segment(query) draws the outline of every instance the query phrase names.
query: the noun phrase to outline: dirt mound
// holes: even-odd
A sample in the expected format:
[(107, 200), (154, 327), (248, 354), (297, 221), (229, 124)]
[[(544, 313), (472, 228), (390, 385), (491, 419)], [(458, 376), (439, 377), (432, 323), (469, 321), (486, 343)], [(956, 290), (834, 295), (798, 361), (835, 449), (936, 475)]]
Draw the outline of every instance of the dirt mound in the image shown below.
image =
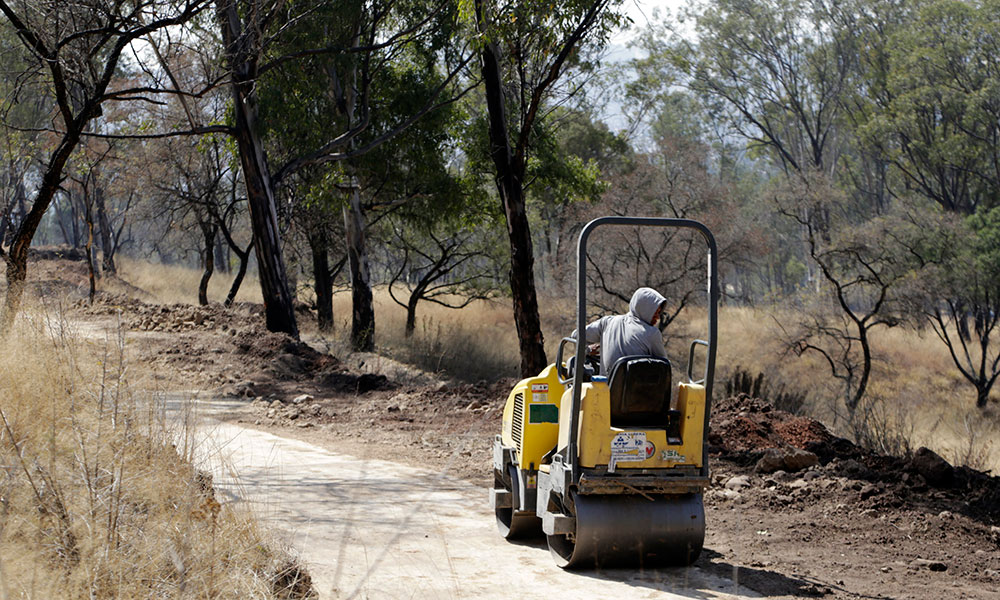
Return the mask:
[(738, 453), (758, 453), (771, 448), (792, 447), (819, 453), (838, 439), (817, 421), (776, 409), (767, 401), (741, 394), (714, 402), (712, 409), (712, 420), (709, 442), (712, 446), (711, 451), (729, 454)]
[(263, 306), (239, 302), (229, 308), (217, 303), (204, 306), (185, 304), (177, 304), (165, 305), (148, 303), (125, 294), (104, 292), (97, 292), (93, 305), (84, 299), (76, 302), (75, 307), (87, 314), (98, 315), (121, 314), (126, 328), (135, 331), (151, 331), (174, 332), (222, 330), (226, 331), (255, 326), (262, 318)]
[(921, 507), (926, 511), (960, 513), (982, 523), (993, 525), (1000, 523), (1000, 478), (965, 467), (954, 467), (926, 448), (920, 448), (911, 457), (892, 457), (861, 448), (848, 440), (835, 436), (821, 422), (775, 409), (768, 401), (743, 394), (717, 401), (713, 407), (709, 450), (713, 457), (727, 461), (741, 473), (751, 468), (759, 475), (762, 463), (772, 457), (772, 449), (793, 448), (816, 454), (818, 464), (801, 477), (780, 471), (774, 475), (748, 478), (748, 486), (756, 481), (765, 487), (781, 491), (769, 500), (785, 506), (800, 500), (826, 495), (835, 497), (846, 492), (847, 497), (873, 510)]

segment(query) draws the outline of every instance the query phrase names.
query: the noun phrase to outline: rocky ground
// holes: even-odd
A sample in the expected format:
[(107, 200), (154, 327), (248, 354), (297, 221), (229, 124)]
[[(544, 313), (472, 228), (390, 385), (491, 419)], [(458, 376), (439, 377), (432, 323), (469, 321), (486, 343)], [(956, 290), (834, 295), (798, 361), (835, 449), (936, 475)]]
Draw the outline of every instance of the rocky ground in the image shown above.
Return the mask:
[[(771, 597), (890, 598), (1000, 598), (1000, 478), (950, 465), (929, 450), (920, 449), (911, 457), (889, 457), (866, 451), (831, 434), (820, 422), (774, 409), (768, 401), (743, 395), (715, 401), (710, 437), (712, 488), (705, 494), (708, 530), (701, 566)], [(149, 369), (164, 388), (197, 390), (245, 400), (245, 406), (230, 416), (238, 421), (362, 457), (375, 457), (425, 466), (488, 486), (492, 480), (490, 448), (512, 380), (466, 384), (436, 380), (430, 376), (399, 378), (372, 371), (392, 363), (386, 359), (361, 363), (320, 353), (307, 334), (302, 342), (264, 331), (259, 306), (163, 306), (138, 300), (132, 293), (100, 294), (93, 305), (81, 299), (69, 310), (70, 318), (81, 323), (118, 321), (126, 329), (133, 360)], [(37, 287), (40, 292), (78, 287), (65, 272), (78, 273), (79, 264), (50, 259)]]

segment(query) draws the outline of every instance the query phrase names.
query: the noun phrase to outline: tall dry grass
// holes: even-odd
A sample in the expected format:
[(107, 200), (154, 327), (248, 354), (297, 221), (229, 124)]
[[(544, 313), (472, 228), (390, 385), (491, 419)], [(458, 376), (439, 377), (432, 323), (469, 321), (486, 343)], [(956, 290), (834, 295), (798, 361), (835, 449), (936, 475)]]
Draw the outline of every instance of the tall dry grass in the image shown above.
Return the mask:
[[(140, 299), (166, 304), (177, 303), (197, 304), (198, 299), (198, 287), (202, 274), (201, 270), (179, 265), (167, 265), (121, 256), (115, 258), (120, 278), (149, 295)], [(209, 282), (208, 295), (210, 302), (224, 302), (236, 272), (229, 274), (216, 271)], [(259, 283), (256, 277), (248, 273), (242, 283), (236, 298), (236, 302), (262, 302)]]
[[(738, 369), (764, 374), (771, 387), (805, 397), (803, 412), (824, 421), (841, 435), (887, 453), (902, 453), (920, 446), (928, 446), (955, 464), (1000, 471), (1000, 416), (994, 407), (985, 412), (974, 408), (975, 390), (958, 374), (946, 350), (931, 333), (904, 328), (878, 329), (873, 333), (874, 371), (867, 401), (858, 410), (863, 423), (847, 421), (842, 406), (842, 390), (820, 357), (810, 354), (798, 356), (788, 350), (788, 335), (797, 316), (792, 309), (774, 308), (721, 307), (719, 322), (719, 340), (716, 382), (720, 391), (722, 380)], [(378, 351), (427, 370), (468, 381), (518, 375), (517, 340), (507, 299), (475, 303), (462, 310), (451, 310), (428, 304), (418, 308), (418, 328), (410, 340), (404, 337), (405, 311), (390, 301), (384, 290), (375, 291), (377, 321), (376, 340)], [(707, 336), (707, 319), (704, 309), (689, 309), (665, 331), (666, 344), (678, 378), (686, 371), (690, 341)], [(548, 358), (554, 360), (557, 342), (574, 328), (573, 306), (565, 299), (542, 299), (542, 318)], [(337, 294), (334, 312), (339, 324), (332, 336), (342, 340), (349, 339), (350, 294)], [(703, 368), (698, 354), (695, 369)]]
[(65, 319), (28, 309), (0, 344), (0, 573), (0, 599), (211, 598), (283, 598), (275, 586), (290, 563), (249, 515), (219, 504), (208, 477), (198, 472), (173, 446), (178, 435), (160, 405), (133, 388), (122, 333), (99, 343), (78, 338)]
[[(812, 353), (800, 356), (788, 351), (788, 337), (799, 315), (791, 307), (722, 307), (720, 312), (717, 382), (739, 369), (764, 374), (771, 387), (806, 396), (803, 412), (827, 422), (836, 432), (887, 452), (902, 452), (923, 444), (956, 463), (1000, 472), (1000, 430), (997, 405), (984, 412), (974, 408), (975, 391), (957, 372), (942, 344), (932, 334), (903, 327), (875, 329), (872, 338), (875, 360), (868, 401), (860, 408), (864, 423), (849, 423), (843, 414), (841, 385), (831, 377), (825, 361)], [(509, 298), (475, 302), (458, 311), (426, 302), (419, 304), (416, 330), (411, 338), (404, 336), (405, 310), (393, 302), (384, 288), (374, 290), (377, 353), (429, 372), (469, 382), (519, 376), (518, 347)], [(125, 262), (125, 279), (149, 291), (162, 302), (195, 302), (199, 272), (193, 269)], [(690, 340), (706, 337), (706, 311), (694, 307), (685, 311), (664, 333), (668, 351), (678, 376), (685, 372)], [(572, 298), (540, 298), (540, 306), (547, 356), (553, 361), (559, 340), (576, 327)], [(349, 291), (334, 294), (335, 330), (320, 337), (335, 355), (349, 356), (351, 299)], [(240, 298), (259, 302), (257, 281), (245, 281)]]

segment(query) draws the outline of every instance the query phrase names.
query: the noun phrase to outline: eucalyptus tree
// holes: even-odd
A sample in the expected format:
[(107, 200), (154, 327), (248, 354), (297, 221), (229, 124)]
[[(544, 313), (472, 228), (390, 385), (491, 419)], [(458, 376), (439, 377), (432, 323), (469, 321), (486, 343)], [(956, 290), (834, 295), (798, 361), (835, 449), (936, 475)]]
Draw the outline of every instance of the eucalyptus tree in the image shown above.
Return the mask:
[(609, 35), (623, 23), (623, 17), (614, 10), (620, 0), (573, 0), (557, 3), (532, 0), (503, 4), (489, 0), (462, 0), (463, 11), (474, 19), (486, 105), (489, 154), (493, 165), (495, 184), (505, 216), (511, 257), (510, 281), (514, 318), (518, 334), (522, 376), (533, 376), (547, 365), (540, 322), (534, 272), (534, 258), (525, 191), (528, 165), (533, 157), (537, 135), (553, 107), (580, 90), (582, 82), (570, 75), (586, 71), (598, 51), (607, 43)]
[[(343, 209), (354, 300), (352, 344), (358, 350), (372, 349), (374, 316), (371, 306), (370, 276), (364, 242), (365, 226), (360, 187), (351, 161), (406, 130), (426, 114), (455, 100), (463, 92), (454, 85), (470, 59), (454, 41), (454, 11), (450, 2), (425, 3), (397, 0), (372, 4), (355, 0), (320, 0), (291, 4), (278, 0), (217, 0), (217, 14), (224, 41), (234, 105), (234, 135), (238, 144), (250, 208), (269, 328), (298, 335), (281, 251), (276, 202), (277, 188), (302, 170), (338, 163), (349, 198)], [(407, 112), (379, 115), (385, 124), (378, 134), (370, 135), (386, 73), (408, 68), (424, 73), (422, 102), (409, 106)], [(280, 142), (280, 165), (272, 173), (266, 154)]]

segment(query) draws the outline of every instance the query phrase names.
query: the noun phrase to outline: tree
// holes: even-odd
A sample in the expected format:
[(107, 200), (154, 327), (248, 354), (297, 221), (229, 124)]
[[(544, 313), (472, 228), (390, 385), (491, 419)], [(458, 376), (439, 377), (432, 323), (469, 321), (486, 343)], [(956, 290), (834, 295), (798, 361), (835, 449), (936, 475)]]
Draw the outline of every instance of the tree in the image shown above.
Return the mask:
[(706, 105), (715, 110), (716, 117), (726, 119), (740, 136), (772, 158), (786, 172), (820, 171), (831, 177), (844, 144), (842, 98), (854, 65), (855, 51), (838, 31), (828, 25), (826, 8), (822, 2), (803, 3), (792, 0), (715, 0), (695, 16), (699, 33), (697, 42), (680, 41), (669, 53), (678, 67), (688, 78), (688, 86), (706, 98)]
[[(814, 353), (823, 359), (834, 378), (840, 382), (848, 420), (853, 426), (857, 409), (867, 393), (873, 366), (871, 334), (877, 327), (893, 327), (901, 322), (899, 300), (894, 292), (912, 268), (905, 247), (898, 242), (900, 227), (897, 217), (889, 216), (866, 218), (850, 198), (819, 177), (799, 180), (793, 189), (778, 192), (775, 199), (781, 212), (801, 225), (806, 232), (809, 256), (818, 266), (822, 277), (822, 288), (829, 292), (819, 297), (818, 311), (807, 315), (790, 341), (790, 346), (797, 354)], [(814, 214), (825, 215), (822, 227), (818, 226)]]
[(141, 0), (127, 4), (94, 0), (67, 3), (59, 0), (8, 1), (0, 0), (0, 10), (16, 31), (20, 40), (31, 53), (39, 68), (48, 72), (47, 83), (55, 100), (60, 131), (42, 172), (39, 189), (13, 239), (7, 257), (7, 292), (1, 321), (4, 328), (8, 328), (19, 309), (27, 272), (28, 249), (43, 217), (59, 188), (65, 166), (91, 121), (101, 115), (103, 104), (112, 100), (126, 100), (142, 94), (142, 90), (125, 88), (113, 89), (109, 87), (118, 67), (122, 53), (135, 41), (163, 29), (183, 24), (205, 9), (208, 0), (188, 0), (181, 2), (168, 2), (164, 0)]
[[(341, 162), (347, 181), (348, 201), (343, 208), (353, 295), (352, 346), (359, 351), (373, 349), (374, 313), (372, 306), (360, 189), (350, 161), (396, 136), (431, 111), (454, 101), (464, 93), (452, 86), (470, 59), (451, 43), (449, 24), (455, 20), (447, 2), (428, 5), (397, 0), (379, 4), (322, 0), (292, 4), (271, 0), (217, 0), (217, 14), (225, 43), (234, 100), (235, 128), (248, 195), (265, 300), (270, 328), (297, 333), (280, 245), (275, 196), (279, 186), (303, 169)], [(421, 47), (413, 64), (431, 75), (428, 95), (408, 113), (393, 113), (394, 120), (377, 134), (364, 138), (373, 120), (372, 102), (393, 60), (417, 46)], [(284, 139), (287, 152), (273, 174), (268, 167), (265, 131), (269, 109), (272, 123), (294, 133), (288, 139), (305, 139), (308, 143), (296, 147)], [(273, 98), (285, 99), (280, 105), (263, 102), (262, 88)], [(268, 87), (291, 74), (291, 87)], [(322, 127), (317, 127), (316, 115), (323, 115)], [(284, 112), (286, 119), (272, 118)], [(320, 86), (322, 94), (310, 93)]]
[(560, 82), (565, 83), (566, 74), (573, 66), (584, 66), (587, 48), (601, 48), (613, 28), (621, 23), (621, 17), (608, 8), (618, 3), (611, 0), (576, 0), (559, 4), (531, 1), (499, 5), (487, 0), (471, 0), (471, 11), (479, 38), (479, 50), (488, 118), (489, 152), (494, 168), (496, 186), (505, 215), (511, 255), (510, 282), (515, 323), (519, 340), (522, 377), (533, 376), (547, 365), (539, 316), (534, 277), (534, 257), (525, 196), (526, 172), (538, 128), (542, 127)]
[(948, 0), (927, 0), (908, 5), (908, 11), (892, 22), (861, 20), (854, 34), (865, 39), (871, 49), (867, 54), (863, 76), (868, 82), (864, 97), (856, 102), (861, 118), (860, 135), (899, 176), (892, 189), (897, 196), (907, 196), (912, 189), (947, 210), (969, 215), (982, 208), (987, 210), (1000, 203), (1000, 103), (997, 92), (1000, 80), (1000, 3), (993, 1), (967, 3)]
[(927, 323), (946, 347), (953, 362), (961, 374), (976, 390), (976, 407), (986, 408), (992, 388), (1000, 374), (1000, 349), (996, 348), (995, 338), (1000, 320), (1000, 206), (962, 218), (942, 211), (925, 210), (915, 220), (909, 240), (912, 254), (919, 259), (920, 267), (910, 285), (908, 299), (912, 310), (923, 323)]

